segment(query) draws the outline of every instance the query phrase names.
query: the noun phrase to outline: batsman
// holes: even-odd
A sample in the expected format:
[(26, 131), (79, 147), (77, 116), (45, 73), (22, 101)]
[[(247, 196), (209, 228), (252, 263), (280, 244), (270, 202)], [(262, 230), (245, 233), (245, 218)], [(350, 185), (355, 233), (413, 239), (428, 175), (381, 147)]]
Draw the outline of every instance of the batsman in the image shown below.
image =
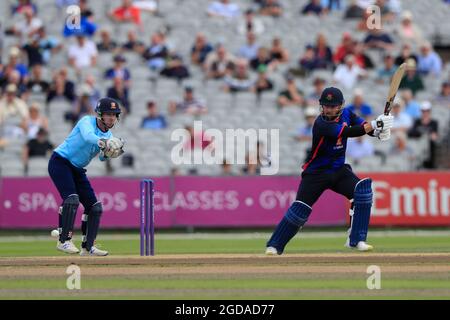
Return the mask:
[[(93, 189), (87, 177), (85, 168), (93, 158), (99, 155), (100, 162), (110, 158), (116, 158), (123, 154), (123, 140), (112, 136), (111, 130), (119, 120), (121, 112), (120, 105), (116, 100), (109, 98), (103, 98), (98, 101), (95, 109), (96, 115), (87, 115), (80, 119), (67, 138), (54, 151), (49, 161), (48, 172), (62, 199), (62, 205), (59, 211), (59, 238), (57, 244), (57, 249), (63, 252), (71, 254), (77, 253), (90, 256), (105, 256), (109, 253), (94, 246), (97, 235), (103, 210), (102, 205), (97, 199)], [(74, 244), (72, 240), (75, 218), (80, 202), (84, 208), (81, 227), (82, 231), (82, 247), (81, 252)]]
[(389, 113), (378, 116), (375, 121), (367, 122), (356, 115), (347, 108), (343, 108), (344, 100), (341, 90), (334, 87), (324, 89), (319, 100), (320, 106), (320, 113), (313, 126), (313, 138), (311, 151), (302, 167), (303, 171), (301, 175), (302, 179), (297, 192), (296, 199), (289, 208), (267, 243), (266, 250), (267, 255), (281, 255), (288, 243), (306, 223), (311, 213), (314, 204), (325, 190), (330, 189), (348, 198), (351, 203), (351, 224), (345, 246), (360, 251), (368, 251), (374, 248), (366, 242), (373, 196), (371, 186), (372, 182), (370, 178), (360, 179), (353, 172), (351, 166), (345, 163), (345, 153), (348, 138), (357, 137), (367, 134), (378, 138), (383, 141), (388, 140), (393, 123), (393, 117)]

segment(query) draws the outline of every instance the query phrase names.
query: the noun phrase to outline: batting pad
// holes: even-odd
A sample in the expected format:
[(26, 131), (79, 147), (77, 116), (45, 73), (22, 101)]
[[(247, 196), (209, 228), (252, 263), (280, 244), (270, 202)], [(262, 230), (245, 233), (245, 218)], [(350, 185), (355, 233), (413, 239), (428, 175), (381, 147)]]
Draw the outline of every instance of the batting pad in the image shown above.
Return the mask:
[(77, 210), (80, 203), (79, 200), (79, 196), (76, 194), (72, 194), (67, 197), (64, 201), (62, 206), (61, 219), (61, 231), (59, 240), (63, 243), (69, 239), (69, 232), (73, 231)]
[(367, 179), (360, 180), (355, 187), (354, 196), (354, 213), (352, 219), (352, 223), (350, 237), (350, 246), (356, 246), (359, 241), (366, 241), (370, 217), (370, 213), (372, 205), (372, 199), (373, 195), (371, 185), (373, 181), (369, 178), (365, 178)]
[(102, 204), (100, 202), (96, 202), (91, 208), (89, 212), (87, 223), (86, 245), (86, 249), (89, 250), (91, 249), (97, 236), (98, 230), (100, 225), (100, 221), (103, 210), (102, 208)]
[(278, 254), (282, 254), (286, 245), (296, 234), (299, 230), (306, 222), (311, 212), (311, 207), (304, 203), (300, 201), (294, 201), (291, 205), (283, 218), (277, 226), (275, 230), (267, 244), (267, 247), (273, 247), (277, 249)]

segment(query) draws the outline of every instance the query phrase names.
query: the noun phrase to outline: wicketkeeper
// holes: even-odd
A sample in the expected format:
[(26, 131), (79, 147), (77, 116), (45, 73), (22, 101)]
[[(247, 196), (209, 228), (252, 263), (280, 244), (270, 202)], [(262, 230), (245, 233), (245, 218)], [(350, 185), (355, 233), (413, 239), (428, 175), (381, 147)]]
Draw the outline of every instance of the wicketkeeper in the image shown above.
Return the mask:
[[(114, 138), (110, 130), (119, 120), (121, 112), (120, 105), (116, 100), (109, 98), (101, 98), (95, 108), (96, 116), (87, 115), (80, 119), (64, 142), (55, 149), (49, 161), (48, 169), (50, 177), (58, 190), (63, 201), (59, 214), (59, 239), (57, 245), (57, 249), (66, 253), (80, 253), (80, 255), (105, 256), (109, 253), (94, 246), (97, 235), (103, 210), (102, 205), (97, 199), (93, 189), (86, 175), (86, 167), (97, 154), (102, 162), (109, 158), (116, 158), (123, 154), (123, 139)], [(75, 218), (80, 202), (84, 208), (84, 213), (82, 217), (82, 248), (81, 253), (72, 241)]]
[(295, 200), (290, 207), (267, 243), (266, 254), (271, 255), (282, 254), (286, 245), (306, 223), (312, 210), (313, 205), (325, 190), (330, 189), (348, 198), (351, 202), (351, 224), (348, 237), (345, 246), (362, 251), (373, 250), (372, 246), (366, 243), (372, 202), (372, 191), (371, 186), (372, 182), (370, 178), (360, 179), (353, 173), (351, 166), (345, 163), (345, 152), (348, 138), (361, 136), (368, 134), (384, 141), (390, 139), (390, 130), (393, 124), (393, 116), (381, 114), (375, 121), (367, 122), (356, 115), (347, 108), (343, 108), (344, 100), (342, 92), (338, 88), (331, 87), (324, 89), (319, 100), (321, 113), (314, 122), (312, 148), (303, 167), (302, 177)]

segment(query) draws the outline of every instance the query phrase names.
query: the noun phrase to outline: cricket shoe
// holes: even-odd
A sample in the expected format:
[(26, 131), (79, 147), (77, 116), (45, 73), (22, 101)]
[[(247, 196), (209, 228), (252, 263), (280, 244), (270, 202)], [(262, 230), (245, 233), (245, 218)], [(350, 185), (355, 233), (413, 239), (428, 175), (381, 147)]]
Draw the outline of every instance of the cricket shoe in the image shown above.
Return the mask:
[(63, 243), (62, 243), (58, 241), (57, 245), (57, 249), (63, 252), (71, 254), (79, 253), (80, 252), (78, 248), (73, 244), (72, 240), (68, 240)]
[(368, 244), (364, 241), (359, 241), (357, 245), (355, 246), (350, 246), (350, 241), (348, 237), (347, 240), (345, 244), (345, 247), (353, 249), (360, 251), (371, 251), (373, 250), (373, 246)]
[(92, 246), (89, 252), (86, 248), (82, 248), (81, 253), (80, 251), (80, 256), (106, 256), (108, 255), (108, 251), (103, 250), (99, 249), (94, 246)]
[(267, 255), (271, 256), (278, 255), (278, 252), (276, 248), (274, 247), (270, 247), (272, 246), (268, 247), (267, 246), (265, 253)]

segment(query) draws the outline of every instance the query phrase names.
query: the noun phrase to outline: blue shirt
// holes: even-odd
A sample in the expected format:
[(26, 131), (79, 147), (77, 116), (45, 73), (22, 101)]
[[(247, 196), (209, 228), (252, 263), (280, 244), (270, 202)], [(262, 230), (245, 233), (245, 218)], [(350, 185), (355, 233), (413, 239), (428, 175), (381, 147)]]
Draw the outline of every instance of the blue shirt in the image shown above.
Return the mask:
[(305, 173), (330, 173), (338, 170), (345, 164), (345, 154), (348, 137), (343, 137), (342, 133), (345, 126), (361, 125), (365, 123), (365, 120), (356, 115), (347, 108), (344, 108), (340, 117), (334, 121), (328, 121), (323, 119), (322, 116), (317, 117), (313, 127), (313, 135), (312, 148), (303, 167)]
[(364, 103), (358, 108), (356, 108), (354, 104), (348, 105), (347, 108), (352, 112), (358, 115), (358, 116), (365, 117), (370, 116), (373, 114), (372, 109), (370, 106)]
[[(83, 168), (87, 166), (94, 157), (100, 152), (100, 148), (98, 146), (98, 140), (102, 138), (108, 139), (112, 138), (112, 134), (109, 130), (106, 132), (101, 131), (96, 122), (96, 117), (87, 115), (80, 119), (69, 135), (64, 141), (64, 142), (55, 149), (55, 152), (64, 158), (68, 159), (73, 165), (79, 168)], [(101, 162), (105, 160), (104, 158), (100, 157)]]
[(143, 119), (141, 126), (141, 128), (146, 129), (163, 129), (167, 127), (167, 124), (165, 119), (164, 116), (160, 115), (159, 115), (155, 117), (147, 117)]

